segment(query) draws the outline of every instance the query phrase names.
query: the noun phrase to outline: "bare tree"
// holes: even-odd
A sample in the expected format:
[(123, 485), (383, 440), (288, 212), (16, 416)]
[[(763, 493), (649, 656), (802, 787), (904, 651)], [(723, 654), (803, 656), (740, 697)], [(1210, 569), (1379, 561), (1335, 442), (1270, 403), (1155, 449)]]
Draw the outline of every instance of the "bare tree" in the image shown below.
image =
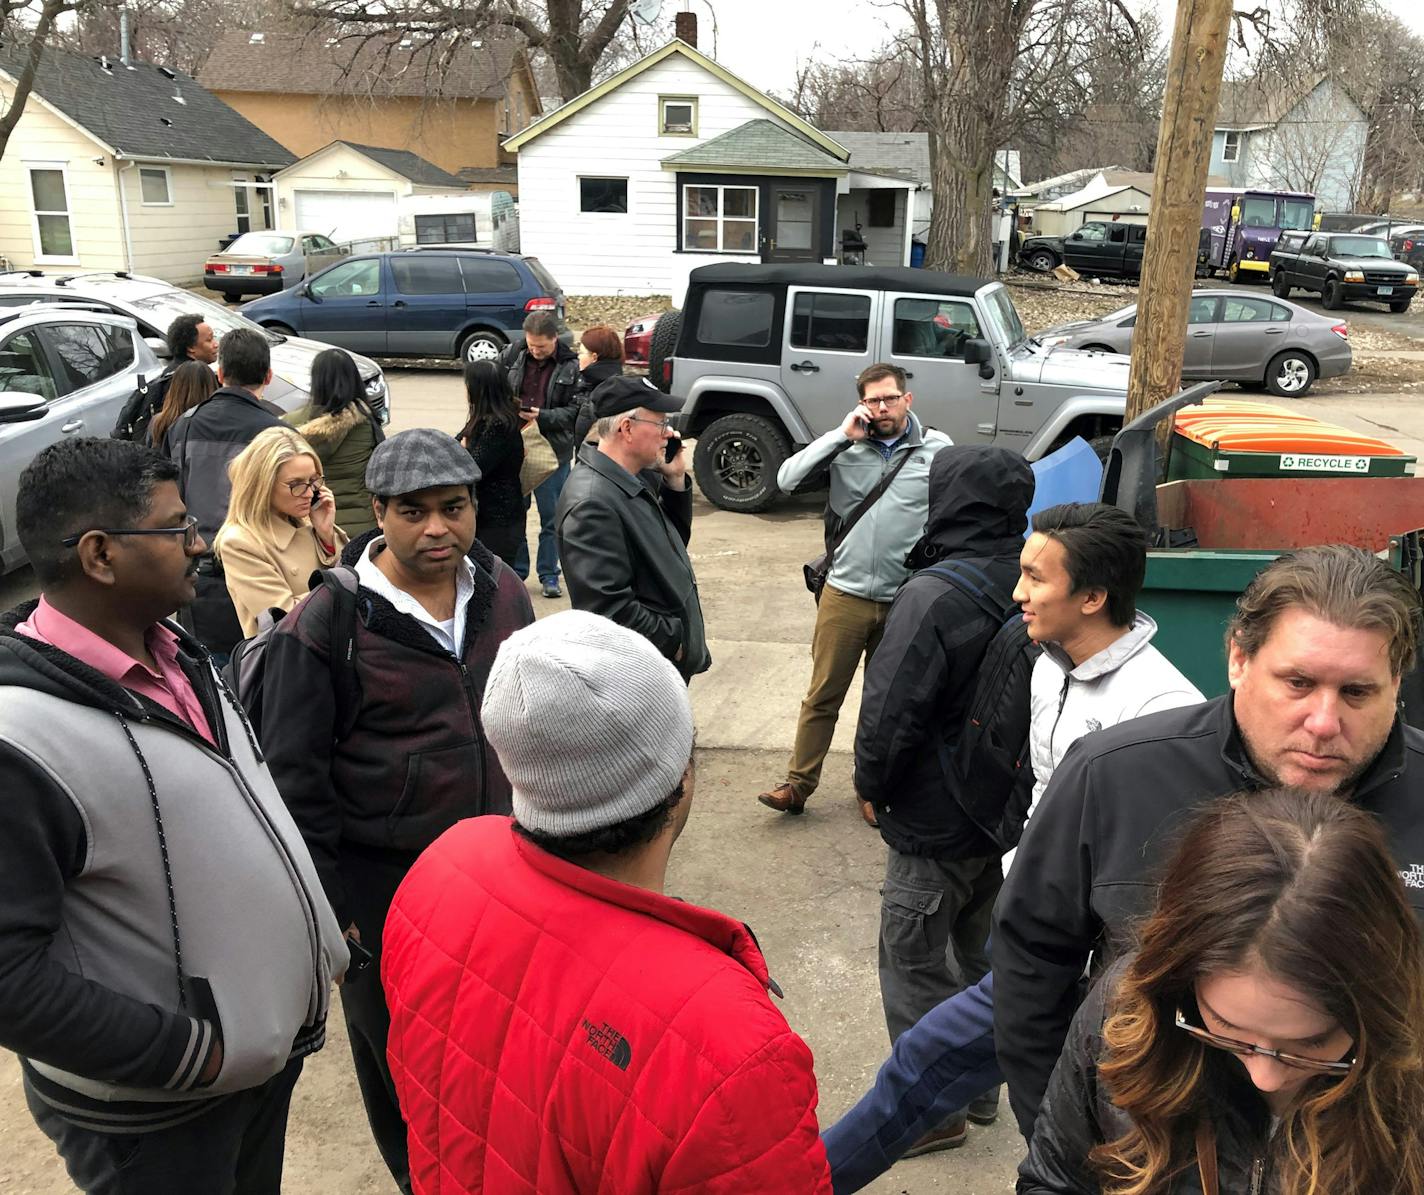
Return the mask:
[(892, 42), (863, 59), (848, 61), (828, 61), (811, 56), (798, 70), (792, 94), (784, 99), (788, 107), (818, 127), (873, 132), (924, 130), (924, 96), (917, 59), (901, 44)]
[[(128, 0), (130, 50), (136, 58), (195, 74), (201, 69), (217, 36), (231, 28), (255, 28), (270, 31), (293, 28), (293, 18), (285, 0), (246, 0), (241, 6), (230, 0)], [(120, 4), (108, 2), (79, 7), (75, 20), (56, 39), (67, 48), (93, 55), (118, 53), (120, 42)]]
[(0, 0), (0, 41), (4, 41), (4, 67), (17, 81), (8, 106), (0, 117), (0, 153), (1, 157), (32, 93), (36, 72), (40, 68), (45, 47), (55, 39), (58, 23), (62, 17), (77, 10), (85, 0)]

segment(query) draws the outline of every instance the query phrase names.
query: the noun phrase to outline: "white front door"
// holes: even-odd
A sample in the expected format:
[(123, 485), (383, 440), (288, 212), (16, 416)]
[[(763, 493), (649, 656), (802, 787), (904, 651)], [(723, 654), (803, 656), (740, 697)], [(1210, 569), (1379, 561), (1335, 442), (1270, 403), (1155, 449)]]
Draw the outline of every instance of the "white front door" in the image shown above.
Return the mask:
[(338, 243), (369, 238), (395, 237), (398, 231), (397, 203), (394, 192), (295, 190), (294, 195), (296, 227), (302, 231), (320, 232)]

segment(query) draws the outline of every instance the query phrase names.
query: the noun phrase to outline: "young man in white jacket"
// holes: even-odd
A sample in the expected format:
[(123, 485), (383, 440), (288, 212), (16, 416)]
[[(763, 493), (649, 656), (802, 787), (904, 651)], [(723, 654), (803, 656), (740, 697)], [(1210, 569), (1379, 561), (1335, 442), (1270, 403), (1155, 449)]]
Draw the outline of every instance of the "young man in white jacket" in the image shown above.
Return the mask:
[(1144, 531), (1128, 513), (1103, 503), (1067, 503), (1037, 512), (1020, 558), (1020, 579), (1012, 595), (1022, 608), (1029, 637), (1044, 647), (1031, 677), (1031, 759), (1035, 780), (1030, 817), (1066, 750), (1084, 734), (1150, 713), (1203, 701), (1202, 693), (1150, 643), (1157, 630), (1155, 621), (1135, 607), (1145, 577), (1147, 542)]

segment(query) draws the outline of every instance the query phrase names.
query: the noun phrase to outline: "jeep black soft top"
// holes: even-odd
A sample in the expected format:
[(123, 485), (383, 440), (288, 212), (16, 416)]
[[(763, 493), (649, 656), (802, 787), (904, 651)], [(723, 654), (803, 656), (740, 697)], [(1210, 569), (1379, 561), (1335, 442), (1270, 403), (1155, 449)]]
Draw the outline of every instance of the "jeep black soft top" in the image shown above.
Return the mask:
[(971, 296), (988, 284), (986, 280), (918, 268), (829, 265), (814, 263), (782, 263), (767, 265), (736, 263), (718, 263), (694, 268), (689, 275), (689, 288), (702, 285), (735, 283), (846, 289), (899, 290), (964, 297)]

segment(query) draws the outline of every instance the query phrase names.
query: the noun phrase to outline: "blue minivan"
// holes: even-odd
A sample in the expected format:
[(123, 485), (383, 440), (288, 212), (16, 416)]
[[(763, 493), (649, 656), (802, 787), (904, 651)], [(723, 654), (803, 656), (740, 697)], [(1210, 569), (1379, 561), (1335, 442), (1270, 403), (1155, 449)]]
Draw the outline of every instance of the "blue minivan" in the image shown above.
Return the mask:
[(244, 304), (241, 313), (267, 329), (312, 339), (378, 357), (457, 357), (466, 361), (497, 359), (507, 345), (523, 340), (522, 322), (530, 312), (551, 310), (559, 321), (562, 340), (571, 338), (564, 323), (565, 297), (558, 284), (535, 257), (468, 250), (412, 250), (351, 257), (331, 266), (292, 289)]

